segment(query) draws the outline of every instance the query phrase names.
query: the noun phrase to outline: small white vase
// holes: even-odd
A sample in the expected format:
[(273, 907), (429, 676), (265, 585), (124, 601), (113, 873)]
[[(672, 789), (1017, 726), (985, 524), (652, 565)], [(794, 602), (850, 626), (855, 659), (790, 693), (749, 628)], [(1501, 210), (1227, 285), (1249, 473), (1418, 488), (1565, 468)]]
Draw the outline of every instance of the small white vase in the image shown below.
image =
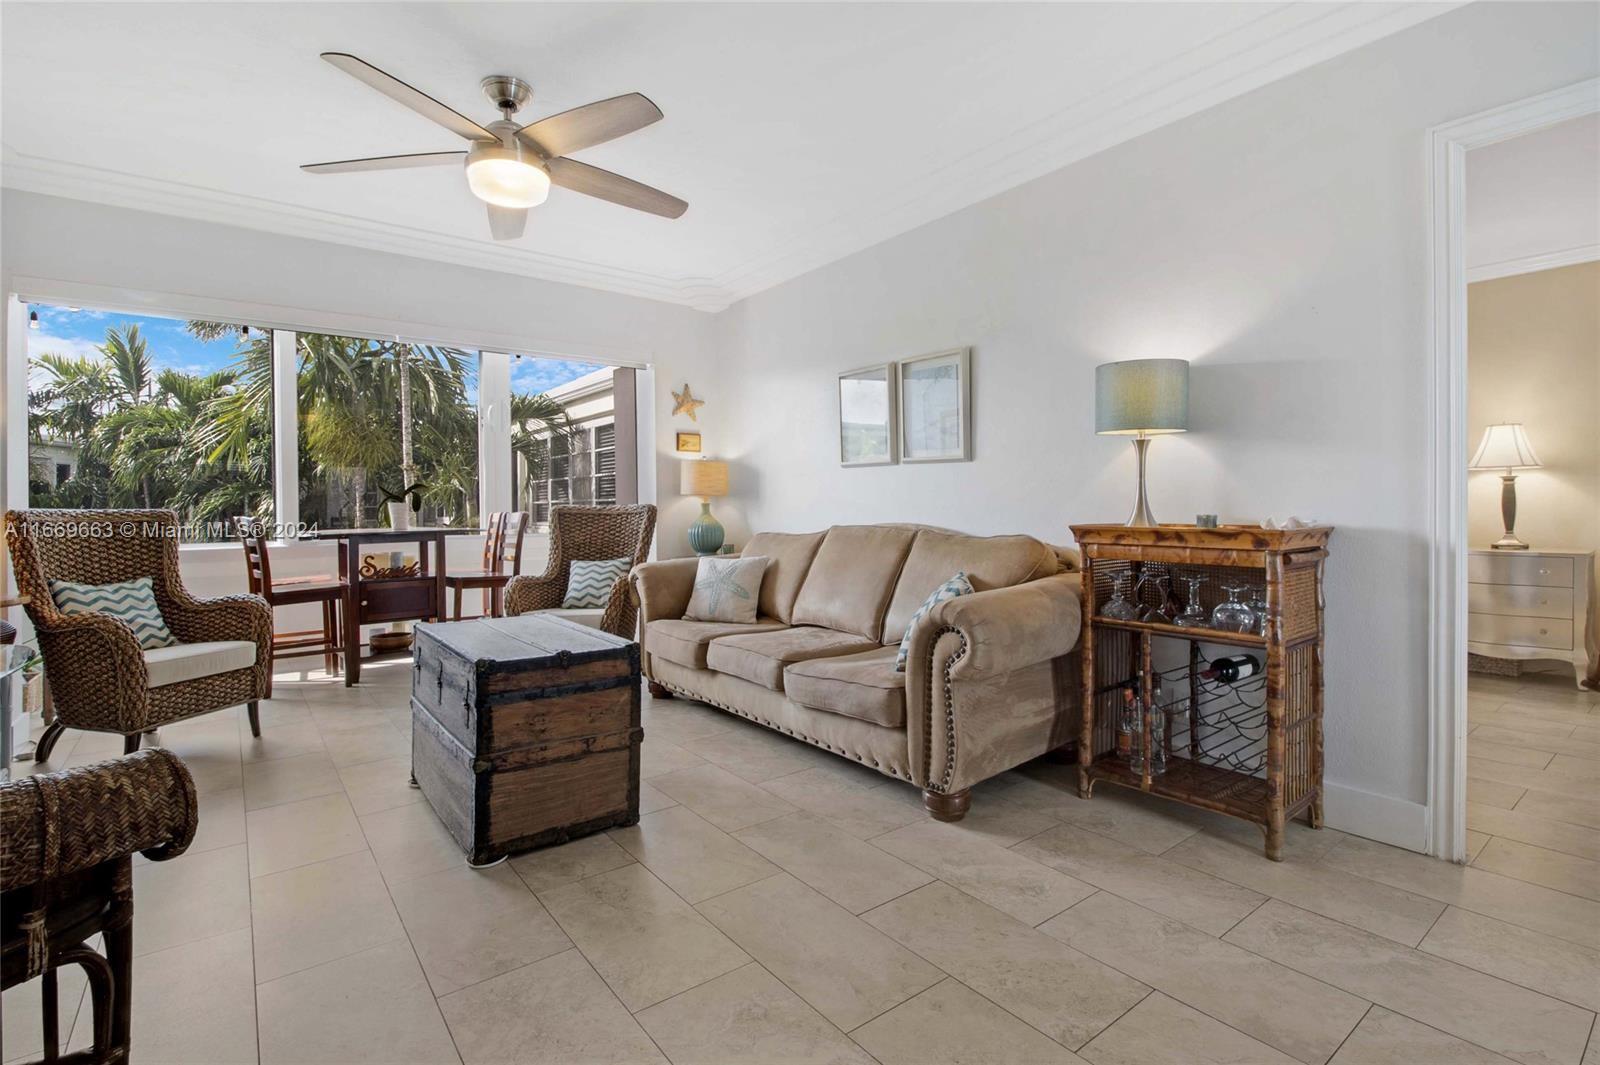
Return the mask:
[(387, 503), (391, 527), (394, 531), (405, 531), (410, 529), (410, 510), (409, 503), (405, 501)]

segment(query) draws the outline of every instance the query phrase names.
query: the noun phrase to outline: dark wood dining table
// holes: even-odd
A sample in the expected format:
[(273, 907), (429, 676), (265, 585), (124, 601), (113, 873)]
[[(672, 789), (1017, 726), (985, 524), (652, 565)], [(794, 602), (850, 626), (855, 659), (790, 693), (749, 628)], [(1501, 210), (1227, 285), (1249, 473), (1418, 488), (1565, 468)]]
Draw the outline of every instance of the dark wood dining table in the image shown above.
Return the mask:
[[(338, 573), (347, 586), (343, 607), (344, 673), (346, 687), (359, 683), (361, 664), (361, 626), (408, 620), (446, 620), (446, 539), (452, 536), (481, 535), (483, 530), (477, 528), (429, 526), (398, 530), (383, 528), (320, 529), (312, 539), (338, 542)], [(387, 554), (406, 544), (417, 544), (417, 573), (403, 576), (365, 575), (361, 572), (363, 549), (370, 553)], [(379, 559), (380, 565), (387, 566), (387, 559)]]

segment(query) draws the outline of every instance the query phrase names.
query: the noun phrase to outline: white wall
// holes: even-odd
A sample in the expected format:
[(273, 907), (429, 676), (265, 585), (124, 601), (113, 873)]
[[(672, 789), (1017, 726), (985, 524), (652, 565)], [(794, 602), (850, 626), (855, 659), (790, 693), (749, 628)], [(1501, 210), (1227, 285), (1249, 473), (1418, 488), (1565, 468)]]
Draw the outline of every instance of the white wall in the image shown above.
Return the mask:
[(1466, 255), (1469, 282), (1600, 258), (1600, 125), (1600, 114), (1591, 114), (1468, 152), (1467, 160)]
[[(1600, 406), (1600, 261), (1475, 283), (1468, 287), (1468, 440), (1475, 449), (1487, 424), (1521, 420), (1543, 468), (1518, 474), (1516, 533), (1536, 549), (1593, 550), (1600, 546), (1600, 431), (1595, 418)], [(1471, 474), (1468, 494), (1469, 546), (1484, 548), (1502, 536), (1501, 478), (1497, 470)]]
[[(1113, 359), (1160, 356), (1192, 359), (1192, 432), (1153, 443), (1151, 497), (1159, 518), (1190, 521), (1201, 510), (1240, 520), (1295, 514), (1336, 524), (1328, 570), (1327, 772), (1330, 822), (1420, 848), (1426, 762), (1427, 199), (1425, 132), (1428, 127), (1596, 75), (1597, 7), (1539, 3), (1472, 5), (1248, 94), (735, 305), (717, 319), (734, 420), (727, 433), (736, 496), (721, 509), (754, 529), (812, 529), (837, 521), (916, 520), (987, 533), (1021, 531), (1063, 543), (1069, 522), (1122, 521), (1132, 504), (1133, 456), (1126, 440), (1093, 436), (1092, 366)], [(968, 343), (973, 346), (975, 461), (967, 464), (840, 469), (836, 455), (835, 373), (845, 369)]]
[[(0, 195), (0, 292), (13, 293), (22, 278), (184, 297), (193, 307), (214, 299), (256, 304), (263, 324), (394, 332), (469, 346), (552, 354), (655, 367), (657, 381), (691, 379), (698, 391), (710, 390), (711, 317), (700, 311), (644, 299), (345, 246), (5, 189)], [(672, 495), (662, 500), (658, 550), (665, 556), (688, 553), (685, 531), (694, 514)], [(661, 485), (676, 485), (676, 468), (671, 455), (671, 398), (664, 386), (654, 400)], [(23, 456), (6, 454), (6, 482), (25, 484)], [(7, 422), (22, 418), (24, 396), (8, 394), (4, 407)], [(720, 408), (712, 403), (701, 410), (702, 421), (714, 425)], [(151, 306), (152, 312), (183, 312), (187, 307)], [(82, 290), (83, 305), (95, 305), (92, 291)], [(21, 503), (13, 491), (3, 497), (13, 506)], [(22, 381), (13, 365), (4, 378)]]

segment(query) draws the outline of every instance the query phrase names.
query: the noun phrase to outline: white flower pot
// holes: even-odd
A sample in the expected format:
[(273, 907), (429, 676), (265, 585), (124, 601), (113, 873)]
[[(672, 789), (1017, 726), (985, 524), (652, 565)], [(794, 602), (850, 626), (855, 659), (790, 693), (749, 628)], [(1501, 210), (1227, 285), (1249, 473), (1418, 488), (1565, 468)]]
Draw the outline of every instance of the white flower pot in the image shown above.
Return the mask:
[(410, 508), (408, 502), (387, 502), (391, 528), (397, 531), (404, 531), (410, 529)]

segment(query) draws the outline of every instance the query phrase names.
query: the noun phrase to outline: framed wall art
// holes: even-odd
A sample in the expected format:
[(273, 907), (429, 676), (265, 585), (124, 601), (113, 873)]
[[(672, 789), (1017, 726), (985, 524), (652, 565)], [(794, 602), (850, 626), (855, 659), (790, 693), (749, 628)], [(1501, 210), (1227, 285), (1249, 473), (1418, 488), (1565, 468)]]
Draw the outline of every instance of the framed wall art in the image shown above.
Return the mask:
[(702, 438), (700, 433), (696, 431), (677, 431), (675, 439), (675, 450), (684, 453), (698, 453), (702, 451)]
[(896, 460), (897, 435), (896, 430), (895, 376), (893, 363), (886, 363), (839, 374), (838, 380), (839, 436), (840, 464), (845, 467), (893, 464)]
[(971, 371), (970, 348), (959, 348), (901, 361), (897, 365), (898, 414), (900, 430), (900, 462), (927, 462), (969, 461), (971, 457)]

